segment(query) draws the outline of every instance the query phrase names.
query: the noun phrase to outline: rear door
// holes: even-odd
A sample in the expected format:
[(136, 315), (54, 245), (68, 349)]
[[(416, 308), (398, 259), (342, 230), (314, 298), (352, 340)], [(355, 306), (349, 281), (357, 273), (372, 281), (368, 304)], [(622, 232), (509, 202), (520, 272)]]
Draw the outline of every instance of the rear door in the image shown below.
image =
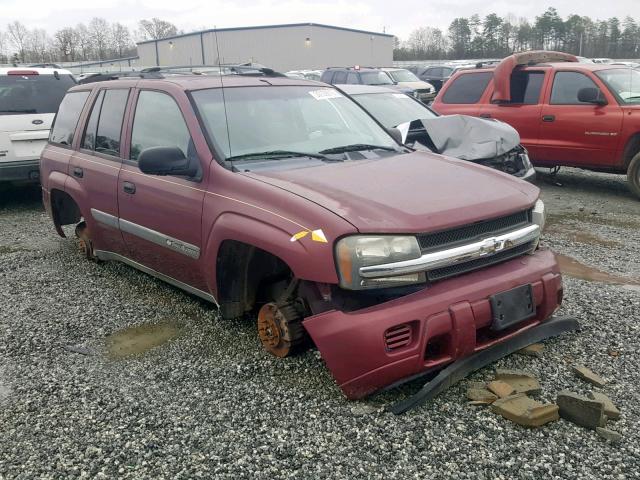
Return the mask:
[[(622, 110), (600, 80), (586, 72), (561, 70), (555, 72), (548, 95), (548, 101), (542, 106), (539, 148), (536, 157), (537, 163), (611, 168), (616, 162), (616, 153), (623, 117)], [(599, 88), (607, 100), (607, 105), (596, 105), (579, 101), (578, 93), (581, 88)]]
[(545, 82), (545, 70), (515, 70), (511, 75), (511, 101), (507, 103), (492, 103), (491, 98), (493, 91), (493, 87), (491, 87), (481, 106), (479, 116), (486, 118), (494, 118), (509, 124), (517, 130), (521, 138), (521, 143), (525, 145), (534, 160), (538, 155), (538, 148), (543, 97)]
[[(173, 279), (201, 290), (207, 290), (199, 262), (202, 245), (202, 212), (208, 168), (204, 168), (203, 161), (206, 157), (196, 151), (185, 115), (191, 108), (185, 93), (176, 89), (171, 95), (167, 92), (149, 89), (142, 89), (138, 91), (130, 127), (130, 140), (128, 156), (120, 173), (118, 189), (120, 228), (133, 260)], [(197, 178), (149, 175), (142, 173), (138, 167), (138, 157), (145, 148), (171, 146), (180, 148), (185, 156), (199, 158), (201, 172)]]
[(94, 249), (119, 255), (126, 256), (127, 252), (118, 224), (117, 182), (122, 162), (123, 148), (123, 128), (124, 116), (131, 92), (130, 88), (97, 89), (91, 99), (92, 104), (79, 144), (79, 149), (71, 159), (67, 187), (74, 185), (86, 195), (86, 202), (89, 211), (85, 213), (90, 236), (94, 244)]

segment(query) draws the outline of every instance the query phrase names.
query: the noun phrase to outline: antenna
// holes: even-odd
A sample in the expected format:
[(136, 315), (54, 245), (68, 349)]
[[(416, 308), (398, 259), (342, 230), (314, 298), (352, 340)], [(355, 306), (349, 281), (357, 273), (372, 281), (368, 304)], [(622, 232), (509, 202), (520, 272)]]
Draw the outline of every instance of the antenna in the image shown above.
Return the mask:
[(222, 92), (223, 105), (227, 130), (227, 136), (229, 148), (229, 157), (233, 156), (232, 155), (232, 150), (230, 138), (229, 125), (224, 87), (222, 67), (221, 65), (224, 64), (220, 54), (220, 49), (219, 45), (218, 36), (217, 26), (214, 25), (214, 32), (216, 43), (216, 47), (218, 59), (218, 65), (220, 73), (221, 90)]

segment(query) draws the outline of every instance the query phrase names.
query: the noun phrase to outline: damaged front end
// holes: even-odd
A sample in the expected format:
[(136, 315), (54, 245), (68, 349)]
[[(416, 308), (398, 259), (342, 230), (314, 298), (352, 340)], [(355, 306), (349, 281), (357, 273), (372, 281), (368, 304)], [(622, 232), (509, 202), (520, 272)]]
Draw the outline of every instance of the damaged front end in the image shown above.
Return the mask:
[(424, 119), (419, 119), (396, 126), (402, 135), (403, 143), (417, 150), (429, 151), (480, 164), (506, 173), (527, 181), (532, 181), (535, 177), (535, 170), (529, 159), (527, 151), (520, 143), (520, 137), (517, 131), (507, 124), (502, 122), (462, 115), (451, 115)]

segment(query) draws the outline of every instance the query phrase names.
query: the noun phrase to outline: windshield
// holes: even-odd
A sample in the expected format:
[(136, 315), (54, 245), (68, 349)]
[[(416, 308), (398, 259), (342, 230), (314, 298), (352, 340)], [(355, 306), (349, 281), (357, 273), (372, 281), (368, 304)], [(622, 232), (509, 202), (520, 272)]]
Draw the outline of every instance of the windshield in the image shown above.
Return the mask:
[(404, 123), (420, 119), (433, 118), (438, 116), (424, 105), (412, 99), (408, 96), (402, 93), (373, 93), (369, 94), (363, 94), (353, 95), (354, 100), (373, 115), (375, 118), (387, 128), (392, 128)]
[(362, 83), (368, 85), (390, 85), (394, 83), (390, 76), (386, 72), (382, 71), (373, 71), (369, 72), (360, 72)]
[(58, 79), (53, 75), (0, 75), (0, 115), (19, 114), (54, 113), (56, 112), (67, 90), (76, 83), (71, 75), (60, 75)]
[(270, 152), (301, 152), (316, 154), (339, 147), (358, 145), (374, 145), (396, 150), (398, 146), (388, 134), (356, 104), (335, 89), (312, 86), (267, 86), (263, 87), (237, 87), (224, 89), (224, 103), (221, 88), (194, 91), (192, 95), (208, 135), (217, 149), (227, 158)]
[(411, 72), (407, 70), (395, 70), (386, 72), (390, 74), (394, 81), (399, 82), (418, 82), (421, 80)]
[(623, 103), (628, 104), (640, 104), (640, 71), (629, 68), (620, 68), (618, 69), (611, 69), (596, 71), (596, 74)]

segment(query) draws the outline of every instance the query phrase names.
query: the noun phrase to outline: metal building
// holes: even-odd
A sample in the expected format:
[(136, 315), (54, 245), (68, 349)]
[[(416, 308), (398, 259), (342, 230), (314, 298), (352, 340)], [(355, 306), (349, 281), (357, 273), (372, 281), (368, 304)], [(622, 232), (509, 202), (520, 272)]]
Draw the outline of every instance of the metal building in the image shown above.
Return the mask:
[(394, 37), (392, 35), (313, 23), (303, 23), (249, 27), (212, 29), (184, 34), (159, 40), (146, 41), (137, 44), (140, 66), (161, 66), (212, 65), (251, 62), (259, 63), (279, 71), (286, 71), (296, 69), (318, 69), (330, 66), (346, 66), (355, 65), (384, 66), (392, 64), (393, 58)]

